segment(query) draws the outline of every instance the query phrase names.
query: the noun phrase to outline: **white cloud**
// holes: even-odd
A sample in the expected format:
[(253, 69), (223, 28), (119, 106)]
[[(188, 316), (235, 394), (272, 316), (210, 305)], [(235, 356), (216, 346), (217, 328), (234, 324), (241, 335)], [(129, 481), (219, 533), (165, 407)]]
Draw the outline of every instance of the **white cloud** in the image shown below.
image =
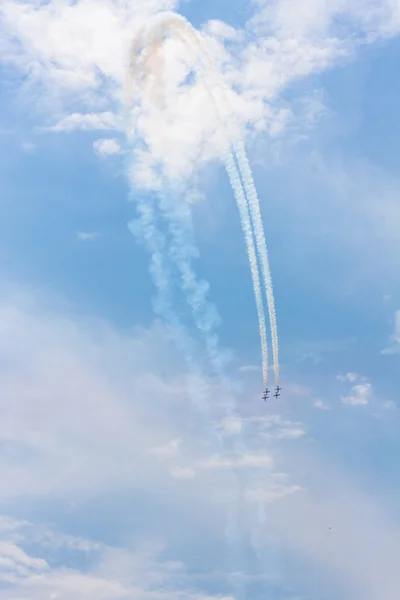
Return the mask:
[(158, 459), (163, 460), (173, 458), (180, 454), (180, 448), (182, 443), (182, 439), (173, 439), (163, 446), (159, 446), (155, 447), (150, 450), (150, 454), (152, 454), (158, 458)]
[(246, 373), (259, 372), (260, 370), (260, 366), (258, 365), (244, 365), (239, 367), (238, 371), (242, 373)]
[(369, 402), (371, 397), (372, 387), (370, 383), (364, 383), (362, 384), (358, 384), (352, 387), (350, 394), (341, 398), (341, 403), (356, 406), (360, 406), (367, 405)]
[[(187, 401), (188, 389), (207, 387), (212, 408), (214, 395), (219, 393), (210, 383), (186, 379), (182, 358), (160, 325), (132, 336), (122, 334), (101, 321), (80, 320), (75, 322), (53, 309), (44, 314), (39, 301), (23, 293), (2, 289), (0, 309), (0, 443), (3, 449), (0, 459), (0, 501), (19, 499), (64, 497), (66, 502), (74, 502), (75, 496), (93, 498), (108, 493), (118, 495), (142, 493), (149, 497), (162, 497), (177, 519), (182, 506), (190, 506), (193, 513), (205, 519), (217, 512), (219, 521), (223, 522), (224, 504), (212, 502), (223, 494), (229, 502), (236, 492), (230, 485), (232, 468), (241, 472), (243, 490), (248, 488), (245, 479), (263, 473), (271, 474), (274, 467), (273, 452), (264, 452), (265, 441), (260, 436), (267, 420), (270, 432), (277, 431), (276, 439), (295, 438), (301, 434), (297, 425), (274, 416), (262, 416), (260, 422), (228, 417), (224, 419), (207, 416), (205, 429), (199, 423), (199, 414)], [(11, 520), (0, 520), (0, 537), (11, 535), (15, 526)], [(59, 542), (47, 539), (50, 548)], [(253, 424), (257, 430), (245, 432)]]
[[(212, 450), (209, 458), (199, 460), (199, 449), (193, 441), (196, 430), (187, 435), (187, 389), (182, 379), (182, 364), (164, 336), (162, 328), (140, 332), (135, 336), (124, 336), (102, 323), (74, 322), (55, 313), (44, 315), (35, 302), (25, 296), (10, 303), (3, 292), (0, 307), (0, 440), (3, 449), (18, 450), (20, 454), (3, 452), (0, 462), (0, 499), (39, 497), (57, 496), (68, 500), (74, 494), (91, 494), (94, 508), (101, 492), (117, 494), (131, 488), (136, 496), (158, 499), (160, 511), (173, 504), (176, 519), (185, 519), (186, 512), (193, 511), (193, 530), (162, 515), (156, 531), (166, 521), (169, 529), (193, 543), (203, 531), (214, 530), (212, 535), (224, 540), (226, 505), (209, 499), (236, 499), (238, 490), (245, 500), (243, 528), (252, 523), (261, 549), (266, 547), (268, 535), (276, 531), (283, 546), (312, 560), (313, 571), (322, 561), (345, 586), (362, 590), (354, 598), (376, 600), (380, 582), (389, 600), (397, 598), (400, 582), (391, 552), (400, 553), (396, 525), (382, 521), (380, 512), (365, 510), (365, 498), (355, 497), (341, 481), (338, 486), (330, 465), (322, 464), (331, 479), (314, 472), (295, 451), (282, 449), (286, 470), (293, 471), (298, 459), (302, 477), (271, 471), (280, 458), (277, 451), (265, 452), (265, 440), (259, 438), (261, 431), (298, 436), (303, 427), (276, 414), (243, 418), (243, 438), (250, 447), (228, 455)], [(14, 581), (12, 589), (0, 589), (0, 600), (55, 598), (85, 600), (140, 597), (146, 600), (166, 599), (195, 600), (205, 599), (183, 566), (174, 566), (158, 552), (145, 552), (135, 538), (135, 551), (52, 531), (4, 516), (0, 521), (0, 578)], [(65, 559), (65, 548), (88, 554), (84, 569)], [(232, 488), (225, 487), (231, 467), (241, 471)], [(148, 449), (168, 458), (165, 481), (163, 468)], [(324, 536), (331, 524), (334, 536), (331, 548)], [(377, 575), (372, 567), (374, 557), (385, 572)], [(169, 379), (165, 380), (158, 370), (168, 371)], [(124, 531), (124, 539), (131, 539), (132, 531)], [(367, 539), (378, 539), (379, 544), (366, 544)], [(315, 490), (308, 478), (315, 474)], [(150, 518), (142, 508), (140, 519)], [(244, 437), (246, 428), (257, 429)], [(254, 449), (261, 440), (262, 452)], [(364, 560), (370, 567), (366, 575)]]
[(96, 140), (93, 144), (96, 154), (102, 157), (118, 154), (121, 152), (121, 148), (119, 144), (115, 139), (110, 138), (108, 139), (102, 139)]
[[(15, 526), (18, 531), (18, 537), (13, 535), (7, 540), (0, 543), (0, 578), (3, 583), (12, 584), (0, 587), (0, 600), (19, 600), (23, 598), (38, 600), (45, 598), (61, 600), (105, 600), (140, 597), (144, 600), (154, 600), (161, 597), (165, 600), (214, 600), (234, 600), (228, 596), (203, 594), (201, 590), (190, 581), (189, 574), (184, 564), (176, 561), (169, 561), (163, 555), (163, 548), (158, 544), (142, 543), (133, 550), (126, 547), (111, 546), (65, 535), (44, 526), (24, 523), (20, 527), (16, 521)], [(85, 554), (85, 567), (71, 564), (71, 558), (67, 551), (72, 547)], [(53, 546), (51, 566), (40, 555), (48, 555), (47, 539), (57, 540), (57, 544)], [(24, 551), (23, 546), (29, 547), (29, 551)]]
[[(0, 499), (27, 496), (82, 493), (94, 494), (105, 489), (125, 489), (132, 485), (157, 485), (159, 467), (153, 455), (142, 456), (145, 448), (159, 447), (159, 439), (175, 439), (180, 429), (180, 418), (185, 419), (185, 409), (172, 421), (169, 414), (171, 403), (180, 403), (185, 394), (179, 355), (170, 345), (163, 329), (158, 327), (135, 337), (125, 336), (112, 330), (105, 323), (84, 321), (78, 323), (54, 313), (45, 316), (38, 304), (25, 294), (7, 301), (7, 292), (2, 288), (3, 301), (0, 305), (0, 440), (3, 450), (0, 459)], [(171, 375), (170, 382), (165, 382), (157, 370), (167, 366)], [(18, 461), (12, 460), (16, 453), (21, 457)], [(186, 453), (190, 461), (190, 443)]]
[(198, 468), (209, 470), (230, 469), (235, 467), (242, 468), (262, 468), (271, 469), (273, 466), (273, 460), (270, 454), (257, 454), (244, 454), (238, 458), (226, 458), (216, 454), (207, 459), (198, 462), (197, 464)]
[[(293, 81), (328, 68), (352, 54), (358, 45), (396, 34), (400, 29), (399, 9), (393, 0), (367, 0), (365, 5), (356, 1), (346, 2), (340, 0), (330, 3), (314, 0), (299, 4), (293, 0), (281, 0), (270, 3), (261, 0), (254, 3), (255, 10), (252, 18), (240, 29), (214, 19), (205, 25), (206, 41), (231, 89), (229, 93), (231, 105), (238, 118), (238, 127), (252, 136), (252, 132), (267, 132), (272, 136), (282, 136), (295, 117), (294, 108), (279, 100), (279, 93)], [(53, 128), (57, 131), (79, 128), (121, 128), (116, 107), (121, 101), (129, 46), (132, 36), (159, 11), (177, 8), (174, 0), (138, 0), (131, 4), (123, 0), (79, 0), (73, 4), (64, 0), (54, 3), (35, 4), (13, 0), (5, 0), (1, 8), (2, 58), (28, 74), (31, 83), (39, 83), (38, 103), (48, 116), (55, 106), (63, 108), (64, 113)], [(159, 178), (155, 172), (161, 167), (167, 177), (189, 180), (195, 168), (220, 157), (222, 148), (221, 132), (211, 103), (201, 83), (188, 84), (185, 79), (189, 69), (186, 63), (187, 55), (179, 43), (167, 41), (164, 48), (167, 86), (163, 95), (161, 78), (157, 76), (157, 90), (149, 80), (147, 88), (157, 92), (157, 101), (153, 107), (145, 96), (140, 114), (134, 111), (135, 137), (145, 142), (148, 150), (135, 152), (132, 176), (137, 185), (159, 186)], [(153, 67), (161, 69), (160, 55), (154, 52)], [(70, 112), (70, 106), (80, 107), (80, 112)], [(228, 120), (229, 109), (225, 107), (225, 116)], [(353, 27), (349, 36), (348, 23)]]
[(36, 145), (32, 142), (27, 141), (22, 143), (22, 148), (25, 152), (30, 153), (34, 152), (35, 148), (36, 150)]
[(220, 430), (223, 435), (228, 437), (234, 435), (239, 434), (242, 430), (242, 420), (238, 418), (234, 417), (226, 417), (221, 421), (220, 426)]
[[(259, 434), (263, 439), (267, 439), (271, 441), (294, 440), (302, 438), (306, 432), (301, 422), (295, 422), (285, 419), (278, 415), (271, 415), (267, 415), (258, 417), (249, 417), (247, 422), (256, 424), (259, 430)], [(300, 391), (304, 388), (299, 387)], [(297, 386), (291, 386), (295, 388)]]
[(337, 380), (341, 382), (345, 382), (354, 383), (361, 377), (356, 373), (352, 372), (350, 372), (344, 375), (337, 375)]
[(278, 478), (276, 480), (268, 481), (262, 486), (250, 489), (246, 493), (246, 498), (250, 503), (265, 504), (271, 504), (281, 499), (301, 491), (301, 486), (286, 483)]
[(397, 406), (395, 402), (393, 401), (387, 401), (383, 403), (382, 406), (385, 410), (396, 410), (397, 408)]
[(237, 40), (241, 36), (241, 32), (220, 20), (211, 20), (207, 22), (205, 27), (205, 31), (212, 36), (214, 36), (228, 40)]
[(325, 402), (321, 400), (318, 400), (314, 402), (314, 407), (315, 407), (322, 410), (330, 410), (330, 408)]
[(274, 438), (278, 440), (289, 439), (298, 439), (304, 436), (306, 432), (303, 428), (299, 427), (285, 427), (287, 428), (279, 429), (274, 433)]
[[(277, 503), (271, 504), (265, 514), (269, 531), (278, 538), (283, 545), (301, 558), (298, 565), (299, 573), (304, 572), (304, 564), (312, 565), (313, 572), (323, 569), (326, 577), (320, 592), (323, 596), (323, 589), (332, 588), (334, 598), (348, 597), (357, 600), (377, 600), (381, 598), (396, 600), (400, 592), (400, 577), (397, 558), (400, 551), (400, 532), (398, 519), (390, 519), (391, 512), (385, 504), (379, 505), (379, 492), (366, 495), (365, 491), (355, 489), (353, 481), (334, 469), (334, 464), (314, 452), (310, 455), (301, 455), (298, 459), (300, 473), (307, 473), (307, 488)], [(312, 576), (307, 585), (310, 595), (315, 594), (315, 580)], [(292, 468), (295, 468), (296, 457), (292, 456)], [(260, 545), (263, 540), (260, 533)]]
[(85, 242), (86, 241), (91, 241), (99, 237), (100, 234), (97, 232), (78, 232), (77, 235), (78, 239)]
[(54, 125), (47, 128), (49, 131), (58, 132), (69, 132), (77, 130), (112, 130), (117, 127), (118, 121), (115, 115), (108, 111), (106, 112), (88, 114), (74, 113), (63, 118)]
[(196, 473), (195, 469), (188, 467), (175, 467), (171, 469), (171, 473), (172, 477), (179, 479), (193, 479), (194, 476), (195, 478)]

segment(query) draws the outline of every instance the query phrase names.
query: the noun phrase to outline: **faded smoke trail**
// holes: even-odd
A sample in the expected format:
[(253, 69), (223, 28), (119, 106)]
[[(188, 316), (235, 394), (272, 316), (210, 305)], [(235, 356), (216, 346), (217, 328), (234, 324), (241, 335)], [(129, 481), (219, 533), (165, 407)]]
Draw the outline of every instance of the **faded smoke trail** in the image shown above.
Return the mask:
[[(204, 377), (195, 359), (193, 345), (184, 327), (177, 316), (173, 306), (170, 281), (172, 280), (172, 273), (168, 267), (167, 254), (168, 244), (164, 235), (160, 232), (156, 222), (155, 203), (148, 199), (144, 200), (139, 195), (135, 200), (139, 216), (140, 228), (140, 233), (151, 256), (151, 264), (150, 271), (158, 293), (155, 309), (158, 314), (164, 318), (171, 331), (178, 346), (184, 353), (193, 382), (189, 389), (189, 393), (194, 404), (200, 411), (207, 422), (202, 424), (209, 427), (211, 421), (211, 436), (217, 434), (217, 441), (220, 446), (224, 446), (224, 441), (213, 426), (208, 401), (208, 393), (203, 383)], [(227, 534), (231, 541), (241, 539), (240, 525), (234, 523), (235, 520), (240, 522), (241, 512), (236, 508), (232, 506), (229, 522), (227, 526)], [(238, 490), (243, 488), (242, 475), (233, 464), (233, 474), (236, 479)], [(236, 560), (243, 560), (241, 546), (236, 549)], [(138, 232), (134, 224), (130, 224), (129, 229), (135, 236)], [(177, 250), (185, 240), (176, 241)], [(240, 505), (243, 501), (238, 491)], [(202, 302), (201, 293), (198, 300)]]
[[(238, 208), (246, 245), (251, 271), (260, 331), (264, 387), (268, 386), (268, 363), (267, 338), (260, 280), (258, 269), (257, 260), (249, 211), (238, 171), (230, 149), (228, 140), (224, 138), (226, 145), (224, 153), (225, 166), (236, 201)], [(200, 63), (201, 68), (197, 65), (196, 70), (202, 81), (213, 104), (219, 121), (228, 138), (228, 133), (222, 118), (213, 92), (208, 83), (207, 76), (211, 73), (201, 62), (201, 57), (196, 49), (191, 46), (190, 41), (194, 42), (199, 48), (199, 44), (193, 34), (193, 30), (188, 22), (178, 15), (163, 12), (161, 19), (157, 19), (152, 25), (150, 29), (145, 30), (140, 36), (136, 37), (132, 45), (130, 65), (131, 81), (137, 72), (137, 65), (138, 57), (134, 55), (140, 50), (141, 45), (145, 45), (142, 52), (148, 48), (161, 43), (166, 32), (170, 29), (193, 52), (195, 57)], [(140, 57), (143, 67), (147, 62), (146, 54), (144, 58)]]
[[(150, 200), (144, 200), (140, 196), (135, 198), (140, 224), (140, 234), (151, 257), (150, 264), (150, 272), (158, 293), (154, 307), (156, 313), (163, 317), (175, 342), (184, 355), (189, 368), (190, 377), (195, 380), (196, 385), (190, 385), (190, 395), (196, 406), (205, 417), (209, 418), (208, 404), (205, 398), (205, 393), (201, 388), (202, 374), (197, 366), (193, 344), (173, 308), (173, 300), (171, 296), (170, 281), (171, 277), (165, 257), (166, 242), (165, 237), (158, 229), (156, 223), (155, 211)], [(132, 234), (137, 236), (136, 223), (131, 222), (128, 227)]]
[[(212, 311), (213, 307), (206, 300), (207, 289), (199, 283), (191, 265), (191, 258), (193, 258), (193, 250), (187, 237), (187, 228), (182, 223), (182, 219), (163, 198), (160, 203), (160, 207), (169, 220), (169, 230), (173, 239), (172, 256), (181, 274), (181, 284), (193, 313), (197, 327), (203, 335), (210, 360), (215, 372), (219, 379), (227, 383), (224, 373), (223, 357), (219, 348), (218, 337), (213, 331), (215, 327), (215, 319)], [(263, 356), (263, 373), (265, 385), (267, 385), (268, 372), (267, 355), (267, 342), (261, 288), (251, 225), (250, 217), (239, 174), (228, 143), (226, 143), (225, 154), (225, 164), (229, 179), (238, 205), (253, 277), (253, 283), (260, 326)], [(165, 32), (165, 22), (155, 26), (151, 31), (148, 43), (159, 47)], [(229, 521), (229, 529), (232, 535), (238, 539), (237, 529), (239, 524), (234, 525), (233, 521), (239, 521), (243, 512), (233, 508)], [(218, 117), (225, 131), (225, 127), (222, 120), (212, 92), (209, 87), (205, 74), (198, 66), (197, 70), (213, 103)], [(241, 475), (233, 465), (239, 488), (244, 489)], [(131, 75), (135, 73), (137, 65), (134, 61), (135, 56), (131, 56)], [(136, 38), (133, 47), (138, 51), (143, 40)], [(237, 456), (239, 449), (235, 443), (230, 447)], [(146, 58), (141, 60), (143, 69), (146, 65)], [(239, 504), (244, 501), (239, 491)], [(188, 46), (188, 40), (184, 38), (184, 43)], [(243, 455), (243, 446), (240, 450)]]

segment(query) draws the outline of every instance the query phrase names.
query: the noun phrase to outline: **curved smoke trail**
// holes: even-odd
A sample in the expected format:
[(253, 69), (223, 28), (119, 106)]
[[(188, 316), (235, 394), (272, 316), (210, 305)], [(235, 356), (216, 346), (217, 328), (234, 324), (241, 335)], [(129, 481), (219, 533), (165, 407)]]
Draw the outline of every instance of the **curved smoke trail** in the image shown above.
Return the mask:
[[(214, 74), (202, 62), (200, 41), (195, 37), (195, 31), (187, 21), (182, 17), (173, 13), (162, 13), (161, 17), (155, 19), (149, 28), (144, 30), (134, 40), (131, 51), (130, 70), (130, 84), (137, 73), (137, 65), (139, 61), (144, 66), (153, 52), (152, 48), (161, 44), (165, 35), (169, 30), (177, 36), (192, 52), (199, 63), (196, 67), (197, 74), (201, 78), (213, 104), (218, 119), (225, 133), (224, 141), (226, 145), (224, 152), (224, 160), (226, 169), (238, 208), (246, 245), (251, 271), (260, 331), (264, 385), (267, 387), (268, 381), (268, 363), (267, 338), (260, 280), (253, 237), (253, 230), (249, 211), (240, 176), (233, 157), (229, 141), (229, 134), (223, 119), (214, 94), (206, 77)], [(256, 238), (259, 254), (261, 245), (259, 231), (254, 228), (256, 232)], [(254, 200), (251, 206), (251, 215), (254, 222)], [(271, 293), (267, 297), (270, 306)], [(138, 52), (142, 45), (142, 53)], [(268, 259), (265, 263), (268, 269)], [(239, 169), (241, 164), (238, 159)], [(274, 352), (274, 358), (278, 354)], [(277, 372), (275, 367), (275, 376)], [(195, 47), (190, 43), (194, 43)]]
[[(276, 385), (279, 385), (279, 348), (274, 297), (266, 243), (259, 201), (251, 169), (247, 158), (242, 139), (238, 135), (231, 142), (235, 153), (243, 183), (249, 204), (254, 233), (256, 241), (258, 255), (260, 260), (263, 274), (270, 320), (273, 352), (273, 358), (275, 379)], [(176, 22), (183, 25), (184, 32), (189, 35), (196, 45), (199, 52), (199, 58), (204, 57), (207, 61), (206, 71), (208, 75), (214, 77), (214, 83), (220, 87), (226, 106), (230, 106), (224, 84), (218, 73), (217, 69), (211, 56), (197, 32), (182, 16), (174, 15)]]

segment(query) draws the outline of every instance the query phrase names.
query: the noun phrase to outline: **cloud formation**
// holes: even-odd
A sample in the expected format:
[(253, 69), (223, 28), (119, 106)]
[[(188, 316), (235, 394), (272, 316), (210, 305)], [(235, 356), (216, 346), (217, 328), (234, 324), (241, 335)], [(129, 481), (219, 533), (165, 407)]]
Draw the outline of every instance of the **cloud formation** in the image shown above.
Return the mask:
[(104, 157), (119, 154), (121, 150), (120, 144), (114, 139), (110, 138), (106, 139), (100, 139), (95, 141), (93, 145), (95, 151), (99, 156)]
[[(90, 129), (124, 128), (120, 114), (130, 41), (137, 30), (160, 11), (178, 9), (178, 3), (173, 0), (139, 0), (133, 4), (122, 0), (79, 0), (73, 3), (63, 0), (57, 3), (34, 4), (15, 0), (4, 0), (0, 11), (3, 59), (29, 75), (31, 84), (39, 87), (37, 107), (45, 108), (46, 120), (56, 118), (56, 124), (50, 125), (54, 131), (70, 131), (77, 128)], [(375, 0), (325, 3), (315, 0), (300, 5), (292, 0), (276, 0), (272, 3), (259, 0), (253, 4), (254, 12), (243, 28), (235, 28), (221, 21), (212, 21), (204, 24), (203, 31), (207, 45), (214, 56), (230, 89), (230, 103), (244, 134), (252, 137), (260, 132), (269, 133), (271, 137), (282, 136), (295, 117), (296, 108), (280, 100), (280, 93), (297, 80), (322, 71), (353, 55), (359, 45), (395, 35), (400, 29), (399, 8), (390, 0)], [(186, 82), (191, 67), (187, 64), (187, 54), (178, 43), (168, 42), (164, 49), (168, 83), (162, 107), (134, 116), (136, 140), (142, 142), (142, 148), (136, 153), (132, 175), (137, 185), (159, 185), (154, 168), (161, 168), (172, 177), (187, 180), (196, 167), (220, 157), (221, 147), (220, 132), (212, 105), (201, 82)], [(302, 104), (308, 107), (298, 122), (303, 128), (313, 123), (316, 103), (309, 101)], [(348, 36), (348, 23), (358, 35)]]
[(365, 406), (370, 402), (372, 390), (372, 387), (370, 383), (363, 383), (352, 386), (350, 394), (342, 397), (341, 402), (348, 405), (355, 406)]
[[(191, 579), (184, 564), (166, 559), (163, 555), (165, 549), (159, 544), (144, 543), (138, 548), (133, 549), (108, 545), (64, 534), (43, 525), (2, 517), (1, 521), (6, 525), (1, 532), (4, 540), (0, 544), (0, 578), (4, 584), (0, 590), (0, 599), (16, 600), (23, 597), (37, 600), (45, 597), (67, 600), (72, 596), (77, 600), (105, 600), (128, 599), (139, 597), (145, 600), (154, 600), (161, 597), (167, 600), (210, 600), (214, 598), (232, 600), (229, 596), (203, 594)], [(84, 560), (88, 566), (85, 570), (78, 568), (79, 560)], [(47, 556), (50, 549), (52, 558), (51, 563), (40, 556)]]

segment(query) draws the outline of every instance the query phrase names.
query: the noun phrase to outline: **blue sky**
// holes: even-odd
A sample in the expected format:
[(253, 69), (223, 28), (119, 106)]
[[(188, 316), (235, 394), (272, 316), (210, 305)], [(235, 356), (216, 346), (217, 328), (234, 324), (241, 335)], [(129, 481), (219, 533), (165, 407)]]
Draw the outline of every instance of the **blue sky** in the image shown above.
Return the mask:
[[(114, 0), (5, 1), (0, 9), (0, 205), (0, 334), (0, 599), (157, 600), (271, 599), (276, 600), (398, 600), (400, 588), (397, 559), (400, 549), (398, 461), (399, 452), (398, 377), (400, 348), (399, 225), (399, 89), (400, 10), (391, 0), (327, 3), (317, 0), (234, 1)], [(165, 45), (165, 84), (162, 103), (147, 103), (146, 89), (130, 120), (135, 128), (127, 143), (121, 103), (129, 42), (140, 27), (162, 10), (176, 10), (202, 31), (228, 86), (259, 194), (271, 265), (279, 330), (282, 398), (263, 403), (258, 325), (250, 274), (238, 213), (221, 158), (221, 131), (201, 83), (192, 78), (184, 85), (187, 68), (180, 44)], [(199, 310), (208, 318), (218, 313), (218, 323), (204, 340), (196, 325), (176, 268), (192, 251), (196, 281), (210, 284)], [(212, 335), (219, 335), (212, 361), (205, 351)], [(183, 237), (182, 243), (172, 242), (171, 226)], [(154, 209), (154, 229), (145, 223)]]

